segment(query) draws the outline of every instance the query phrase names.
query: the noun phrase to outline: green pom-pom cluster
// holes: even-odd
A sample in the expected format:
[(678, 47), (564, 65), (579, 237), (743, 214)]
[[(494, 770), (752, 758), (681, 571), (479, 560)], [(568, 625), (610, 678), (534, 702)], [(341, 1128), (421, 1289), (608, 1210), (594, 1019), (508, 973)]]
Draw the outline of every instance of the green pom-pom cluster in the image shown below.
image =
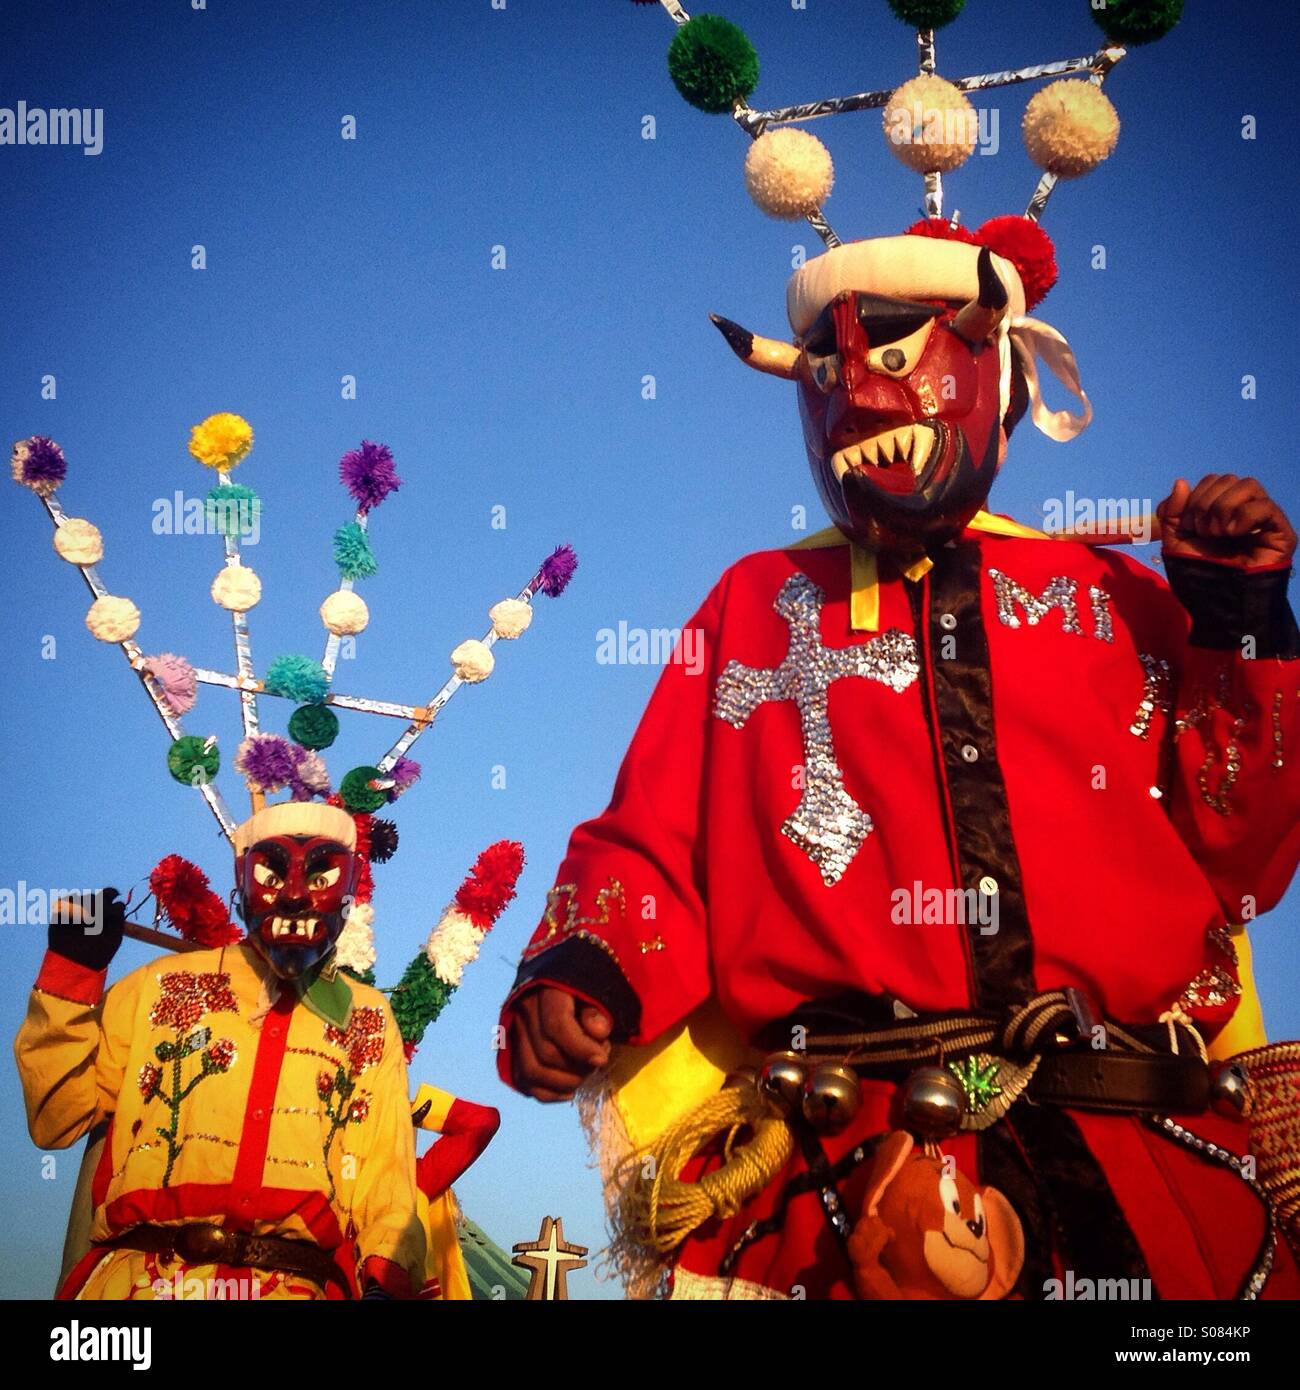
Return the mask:
[(387, 792), (367, 785), (373, 780), (381, 778), (383, 774), (374, 766), (362, 766), (350, 770), (341, 781), (339, 791), (345, 807), (352, 814), (371, 813), (387, 803)]
[(428, 1026), (437, 1018), (456, 989), (442, 980), (435, 973), (426, 955), (422, 952), (412, 959), (398, 985), (390, 992), (389, 1001), (404, 1042), (412, 1046), (419, 1044)]
[(314, 750), (326, 749), (334, 743), (339, 733), (339, 721), (332, 709), (323, 704), (306, 704), (295, 710), (289, 721), (288, 730), (291, 739), (303, 747)]
[(1107, 0), (1102, 9), (1090, 8), (1093, 19), (1111, 41), (1131, 45), (1139, 45), (1156, 41), (1170, 32), (1181, 19), (1185, 0)]
[(261, 499), (252, 488), (241, 484), (230, 484), (212, 489), (205, 500), (205, 516), (208, 527), (225, 536), (245, 536), (260, 524)]
[(889, 0), (890, 8), (898, 18), (917, 30), (938, 29), (954, 20), (964, 9), (965, 0)]
[(204, 785), (215, 777), (220, 767), (220, 756), (215, 742), (210, 748), (205, 748), (206, 740), (198, 736), (187, 735), (174, 740), (167, 754), (168, 769), (173, 778), (183, 784), (194, 786)]
[(670, 76), (683, 98), (697, 108), (710, 113), (728, 113), (738, 99), (746, 99), (756, 86), (759, 67), (757, 53), (742, 30), (721, 16), (705, 14), (693, 18), (678, 28), (669, 50), (668, 65)]
[(333, 546), (334, 558), (342, 578), (354, 581), (371, 577), (377, 573), (377, 566), (371, 549), (367, 531), (354, 520), (339, 528), (334, 537)]
[(300, 654), (286, 654), (276, 658), (269, 667), (263, 682), (267, 692), (293, 700), (300, 704), (318, 704), (326, 698), (330, 682), (323, 667), (319, 662)]

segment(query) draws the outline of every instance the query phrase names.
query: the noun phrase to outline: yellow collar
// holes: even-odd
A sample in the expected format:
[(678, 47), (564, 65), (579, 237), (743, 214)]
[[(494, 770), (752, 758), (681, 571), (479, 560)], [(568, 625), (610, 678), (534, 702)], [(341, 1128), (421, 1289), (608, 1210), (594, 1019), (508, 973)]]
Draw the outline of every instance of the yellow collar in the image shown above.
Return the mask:
[[(829, 548), (847, 544), (849, 548), (851, 588), (851, 629), (856, 632), (875, 632), (879, 630), (879, 596), (877, 553), (850, 542), (836, 527), (829, 527), (798, 542), (790, 548), (796, 550)], [(968, 528), (990, 534), (1035, 539), (1051, 539), (1046, 533), (981, 509), (968, 524)], [(933, 566), (929, 556), (923, 556), (902, 571), (905, 577), (914, 582), (920, 580)]]

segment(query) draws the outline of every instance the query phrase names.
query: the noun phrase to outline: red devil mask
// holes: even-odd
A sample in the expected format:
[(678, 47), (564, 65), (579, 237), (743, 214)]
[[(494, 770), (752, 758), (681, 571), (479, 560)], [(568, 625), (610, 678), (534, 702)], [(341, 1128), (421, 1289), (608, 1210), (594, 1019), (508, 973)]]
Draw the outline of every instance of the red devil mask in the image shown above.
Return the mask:
[(322, 835), (275, 834), (257, 840), (236, 860), (241, 912), (251, 943), (264, 956), (277, 976), (287, 980), (297, 979), (329, 954), (341, 932), (356, 878), (357, 860), (355, 853), (338, 841)]
[(756, 337), (728, 320), (714, 319), (741, 359), (762, 370), (797, 380), (806, 451), (823, 505), (841, 531), (871, 548), (908, 550), (936, 545), (956, 534), (984, 504), (1000, 463), (1004, 436), (1026, 405), (1022, 381), (1004, 417), (998, 329), (1009, 310), (1009, 294), (986, 247), (977, 255), (978, 294), (957, 304), (940, 298), (901, 298), (845, 287), (826, 304), (795, 346)]

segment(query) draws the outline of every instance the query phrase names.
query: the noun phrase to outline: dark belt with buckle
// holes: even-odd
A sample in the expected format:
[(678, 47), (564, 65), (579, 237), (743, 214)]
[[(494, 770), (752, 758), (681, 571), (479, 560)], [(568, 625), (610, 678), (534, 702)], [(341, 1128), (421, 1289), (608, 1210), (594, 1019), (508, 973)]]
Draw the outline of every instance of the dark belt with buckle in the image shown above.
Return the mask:
[(105, 1249), (131, 1249), (180, 1258), (188, 1264), (222, 1264), (236, 1267), (272, 1270), (301, 1275), (322, 1286), (332, 1283), (346, 1289), (346, 1283), (331, 1252), (309, 1242), (272, 1236), (263, 1236), (226, 1228), (213, 1223), (201, 1222), (172, 1226), (142, 1224), (96, 1245)]

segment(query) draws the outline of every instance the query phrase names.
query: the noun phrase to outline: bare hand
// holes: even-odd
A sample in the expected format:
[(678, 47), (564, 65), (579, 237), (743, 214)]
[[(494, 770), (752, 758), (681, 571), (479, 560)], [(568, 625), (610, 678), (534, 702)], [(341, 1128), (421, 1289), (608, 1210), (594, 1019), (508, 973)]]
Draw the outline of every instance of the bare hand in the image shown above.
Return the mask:
[(1170, 495), (1157, 508), (1164, 554), (1180, 557), (1211, 560), (1245, 569), (1289, 564), (1296, 550), (1297, 534), (1283, 511), (1257, 479), (1227, 475), (1207, 475), (1193, 489), (1185, 479), (1177, 479)]
[(550, 986), (541, 986), (522, 996), (514, 1006), (510, 1038), (513, 1083), (517, 1089), (543, 1102), (570, 1100), (576, 1088), (592, 1071), (608, 1062), (611, 1050), (612, 1021), (603, 1011), (577, 999), (566, 991)]

